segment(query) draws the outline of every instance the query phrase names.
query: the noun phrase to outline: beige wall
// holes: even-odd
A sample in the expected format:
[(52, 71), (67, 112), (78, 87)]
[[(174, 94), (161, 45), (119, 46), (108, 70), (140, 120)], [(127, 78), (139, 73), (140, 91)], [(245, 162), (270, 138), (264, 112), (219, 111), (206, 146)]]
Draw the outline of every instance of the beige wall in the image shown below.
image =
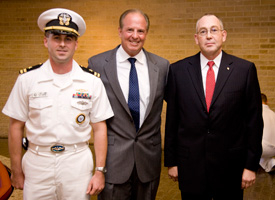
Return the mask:
[[(198, 18), (205, 13), (215, 13), (223, 19), (225, 28), (228, 32), (228, 37), (223, 49), (227, 52), (254, 62), (257, 66), (259, 79), (262, 92), (267, 94), (271, 108), (275, 111), (275, 0), (269, 0), (157, 0), (81, 0), (77, 1), (67, 0), (0, 0), (0, 74), (1, 78), (0, 83), (0, 108), (2, 110), (18, 74), (18, 70), (23, 68), (43, 62), (47, 59), (47, 51), (42, 43), (43, 35), (37, 26), (36, 22), (40, 13), (50, 8), (59, 7), (71, 9), (82, 15), (87, 24), (87, 30), (83, 37), (79, 38), (79, 47), (75, 56), (76, 61), (80, 64), (87, 66), (88, 57), (113, 48), (120, 43), (117, 30), (119, 17), (122, 12), (130, 8), (138, 8), (149, 14), (151, 25), (145, 46), (148, 51), (155, 53), (169, 60), (171, 63), (183, 58), (197, 53), (199, 50), (194, 41), (195, 23)], [(1, 129), (0, 136), (6, 136), (8, 131), (8, 118), (2, 114), (0, 116), (0, 125)], [(165, 115), (163, 111), (163, 120)]]

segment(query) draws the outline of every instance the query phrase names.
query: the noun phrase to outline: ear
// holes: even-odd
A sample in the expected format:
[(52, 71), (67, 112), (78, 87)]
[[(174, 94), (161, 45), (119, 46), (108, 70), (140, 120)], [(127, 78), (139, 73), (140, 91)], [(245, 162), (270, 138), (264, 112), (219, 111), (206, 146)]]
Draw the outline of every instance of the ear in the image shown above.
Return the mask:
[(78, 40), (76, 40), (75, 49), (76, 51), (78, 47)]
[(44, 45), (47, 49), (48, 47), (48, 41), (46, 36), (45, 35), (43, 42), (44, 40)]
[(228, 31), (224, 30), (222, 32), (222, 38), (223, 42), (225, 42), (227, 37), (227, 32)]
[(119, 27), (118, 30), (119, 37), (121, 38), (122, 29)]
[(194, 36), (195, 42), (198, 46), (198, 34), (195, 34)]

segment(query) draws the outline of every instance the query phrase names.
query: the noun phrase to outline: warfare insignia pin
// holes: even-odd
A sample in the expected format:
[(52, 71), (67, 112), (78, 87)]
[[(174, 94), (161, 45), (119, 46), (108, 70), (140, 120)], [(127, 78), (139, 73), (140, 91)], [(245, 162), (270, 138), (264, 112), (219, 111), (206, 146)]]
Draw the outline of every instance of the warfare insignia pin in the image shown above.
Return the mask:
[(77, 104), (83, 105), (87, 105), (89, 103), (85, 101), (78, 101)]
[(76, 118), (76, 122), (77, 124), (81, 124), (85, 121), (85, 117), (86, 118), (84, 114), (79, 114)]

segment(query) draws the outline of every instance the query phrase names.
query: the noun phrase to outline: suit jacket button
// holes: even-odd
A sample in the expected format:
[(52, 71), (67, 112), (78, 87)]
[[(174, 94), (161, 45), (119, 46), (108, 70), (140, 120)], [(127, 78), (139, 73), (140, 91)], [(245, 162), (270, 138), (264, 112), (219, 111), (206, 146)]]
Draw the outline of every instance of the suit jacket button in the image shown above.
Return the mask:
[(138, 140), (138, 138), (135, 138), (135, 142), (139, 141)]

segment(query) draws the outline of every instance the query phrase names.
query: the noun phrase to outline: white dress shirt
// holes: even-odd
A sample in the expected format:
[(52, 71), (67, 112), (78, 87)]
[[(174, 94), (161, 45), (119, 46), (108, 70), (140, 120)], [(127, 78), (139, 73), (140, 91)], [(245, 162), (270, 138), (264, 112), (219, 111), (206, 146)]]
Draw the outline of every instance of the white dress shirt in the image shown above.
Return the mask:
[[(212, 61), (210, 60), (208, 60), (201, 52), (200, 54), (200, 58), (201, 66), (202, 78), (204, 91), (205, 93), (206, 87), (206, 78), (207, 72), (209, 68), (208, 64), (207, 66), (208, 61)], [(213, 60), (215, 64), (214, 63), (213, 68), (215, 75), (215, 82), (217, 79), (218, 73), (221, 61), (222, 56), (222, 52)]]
[[(143, 49), (140, 53), (135, 56), (136, 60), (135, 64), (138, 78), (139, 89), (140, 101), (140, 126), (141, 126), (144, 120), (146, 110), (149, 102), (150, 92), (150, 88), (149, 75), (146, 56), (145, 56)], [(131, 57), (126, 53), (122, 47), (123, 46), (120, 46), (117, 51), (116, 55), (117, 73), (119, 83), (126, 101), (128, 104), (129, 86), (129, 75), (131, 67), (130, 61), (126, 60)]]

